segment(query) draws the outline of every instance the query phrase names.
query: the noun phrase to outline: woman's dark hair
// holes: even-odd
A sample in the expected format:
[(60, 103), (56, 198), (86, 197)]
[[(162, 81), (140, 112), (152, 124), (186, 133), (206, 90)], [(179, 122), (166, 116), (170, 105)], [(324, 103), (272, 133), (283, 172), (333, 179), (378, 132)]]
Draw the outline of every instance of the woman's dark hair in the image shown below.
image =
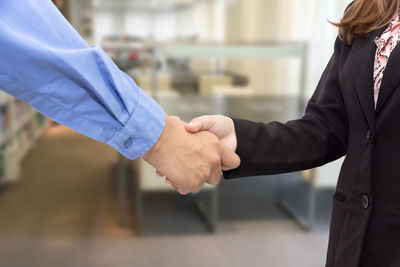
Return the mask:
[(374, 30), (388, 25), (395, 16), (399, 8), (399, 4), (400, 0), (355, 0), (348, 7), (343, 17), (339, 23), (331, 23), (339, 28), (339, 38), (346, 41), (350, 45), (356, 37), (365, 37)]

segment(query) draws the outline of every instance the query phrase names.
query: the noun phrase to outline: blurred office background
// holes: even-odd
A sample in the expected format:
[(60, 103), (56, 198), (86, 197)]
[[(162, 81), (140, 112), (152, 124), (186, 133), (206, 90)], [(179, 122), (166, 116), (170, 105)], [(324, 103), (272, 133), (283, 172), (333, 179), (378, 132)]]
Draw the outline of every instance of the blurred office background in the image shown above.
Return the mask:
[[(128, 161), (107, 146), (96, 142), (52, 122), (22, 102), (0, 92), (0, 266), (86, 266), (136, 266), (141, 267), (164, 266), (236, 266), (323, 267), (326, 253), (332, 197), (341, 160), (313, 170), (280, 175), (248, 178), (222, 182), (218, 187), (205, 187), (199, 194), (180, 196), (164, 183), (142, 159)], [(128, 73), (142, 89), (155, 98), (170, 115), (176, 115), (187, 121), (202, 114), (220, 114), (267, 122), (272, 120), (285, 121), (298, 118), (302, 115), (306, 102), (314, 90), (332, 52), (337, 30), (327, 20), (338, 21), (350, 0), (53, 0), (58, 8), (89, 44), (101, 46), (122, 70)]]

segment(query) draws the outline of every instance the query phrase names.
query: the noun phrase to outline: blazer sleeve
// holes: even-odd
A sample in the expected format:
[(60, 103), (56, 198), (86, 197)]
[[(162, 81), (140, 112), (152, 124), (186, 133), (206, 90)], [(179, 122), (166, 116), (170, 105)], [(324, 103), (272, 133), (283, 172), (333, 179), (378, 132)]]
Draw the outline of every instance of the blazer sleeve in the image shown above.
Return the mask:
[(242, 160), (239, 168), (224, 173), (224, 177), (228, 179), (248, 176), (267, 175), (296, 171), (317, 167), (337, 159), (346, 154), (348, 138), (348, 123), (347, 114), (340, 87), (339, 78), (339, 69), (340, 49), (343, 41), (336, 39), (334, 53), (324, 71), (316, 89), (306, 108), (305, 114), (302, 118), (285, 123), (273, 122), (266, 124), (253, 122), (241, 119), (234, 119), (235, 128), (238, 144), (236, 152)]

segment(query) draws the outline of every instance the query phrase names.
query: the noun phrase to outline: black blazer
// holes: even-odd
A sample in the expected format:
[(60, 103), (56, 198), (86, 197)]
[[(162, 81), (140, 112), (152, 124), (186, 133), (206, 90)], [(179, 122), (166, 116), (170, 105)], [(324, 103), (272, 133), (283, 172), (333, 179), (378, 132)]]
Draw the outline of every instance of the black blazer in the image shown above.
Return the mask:
[(390, 57), (384, 75), (376, 110), (374, 109), (373, 88), (373, 75), (374, 57), (376, 49), (374, 39), (382, 34), (383, 28), (373, 31), (368, 37), (356, 39), (351, 46), (344, 41), (336, 40), (334, 53), (328, 64), (314, 93), (307, 106), (305, 114), (301, 119), (290, 121), (285, 124), (274, 122), (267, 124), (257, 123), (239, 119), (234, 119), (238, 143), (237, 152), (242, 161), (239, 168), (224, 173), (225, 179), (296, 171), (320, 166), (345, 155), (346, 157), (341, 169), (334, 199), (326, 267), (400, 267), (400, 82), (400, 44), (395, 48)]

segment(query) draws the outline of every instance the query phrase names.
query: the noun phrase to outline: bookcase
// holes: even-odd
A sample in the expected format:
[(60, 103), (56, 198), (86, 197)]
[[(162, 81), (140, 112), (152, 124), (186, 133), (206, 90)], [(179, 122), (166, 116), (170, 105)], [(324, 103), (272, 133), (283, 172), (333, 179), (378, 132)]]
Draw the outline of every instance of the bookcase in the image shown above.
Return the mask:
[(47, 119), (37, 111), (26, 103), (11, 96), (0, 90), (0, 185), (17, 181), (20, 175), (21, 163), (24, 158), (37, 141), (47, 126), (48, 124)]

